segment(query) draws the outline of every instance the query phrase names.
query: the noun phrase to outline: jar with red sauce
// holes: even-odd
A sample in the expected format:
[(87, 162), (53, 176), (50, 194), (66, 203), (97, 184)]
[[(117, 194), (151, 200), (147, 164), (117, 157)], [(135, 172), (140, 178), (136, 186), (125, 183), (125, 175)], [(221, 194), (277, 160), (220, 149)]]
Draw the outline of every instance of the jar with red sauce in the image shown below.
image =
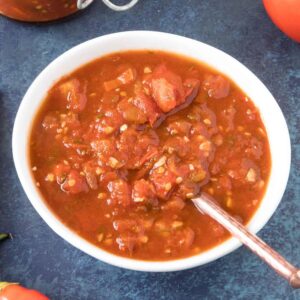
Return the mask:
[[(6, 16), (20, 21), (33, 22), (43, 22), (47, 21), (56, 20), (72, 14), (80, 10), (84, 9), (91, 4), (95, 0), (0, 0), (0, 13)], [(134, 6), (139, 0), (132, 0), (128, 3), (124, 5), (117, 5), (110, 1), (112, 0), (102, 0), (107, 6), (116, 11), (123, 11), (128, 9)]]

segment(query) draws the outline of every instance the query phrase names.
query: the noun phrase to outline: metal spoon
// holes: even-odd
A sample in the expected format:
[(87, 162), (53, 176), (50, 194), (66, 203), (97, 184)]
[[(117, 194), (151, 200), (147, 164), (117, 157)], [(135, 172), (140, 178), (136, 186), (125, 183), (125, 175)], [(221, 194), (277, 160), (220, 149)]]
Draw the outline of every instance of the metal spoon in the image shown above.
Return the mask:
[[(102, 0), (107, 6), (113, 10), (118, 11), (124, 11), (129, 9), (133, 7), (139, 0), (132, 0), (128, 3), (124, 5), (117, 5), (113, 3), (109, 0)], [(77, 5), (78, 9), (84, 9), (91, 4), (94, 0), (77, 0)]]
[(279, 253), (274, 250), (263, 241), (259, 237), (252, 233), (244, 226), (215, 203), (212, 197), (207, 194), (203, 193), (198, 197), (191, 199), (199, 211), (208, 215), (214, 219), (226, 229), (235, 237), (246, 246), (253, 252), (258, 256), (272, 268), (281, 276), (285, 278), (293, 288), (300, 288), (300, 269), (298, 269), (282, 257)]

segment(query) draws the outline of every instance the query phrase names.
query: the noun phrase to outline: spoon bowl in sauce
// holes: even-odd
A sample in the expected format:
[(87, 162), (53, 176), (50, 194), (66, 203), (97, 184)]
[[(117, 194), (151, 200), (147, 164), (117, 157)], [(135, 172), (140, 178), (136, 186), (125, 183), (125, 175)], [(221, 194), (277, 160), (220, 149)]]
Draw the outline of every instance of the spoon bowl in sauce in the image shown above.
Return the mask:
[(237, 220), (230, 215), (218, 205), (210, 195), (203, 193), (199, 197), (192, 199), (193, 202), (199, 211), (210, 216), (225, 228), (235, 237), (255, 254), (259, 257), (281, 276), (287, 280), (293, 288), (300, 288), (300, 269), (299, 269), (292, 265), (286, 260), (282, 256), (263, 241), (256, 235), (252, 233), (243, 225)]

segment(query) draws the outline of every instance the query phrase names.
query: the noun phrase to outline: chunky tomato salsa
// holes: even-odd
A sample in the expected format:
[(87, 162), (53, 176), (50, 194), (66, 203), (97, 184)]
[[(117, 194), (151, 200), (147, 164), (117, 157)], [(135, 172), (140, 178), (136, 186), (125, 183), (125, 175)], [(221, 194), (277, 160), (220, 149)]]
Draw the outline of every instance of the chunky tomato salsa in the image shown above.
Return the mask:
[(0, 0), (0, 13), (9, 17), (19, 20), (31, 22), (40, 22), (58, 19), (64, 17), (77, 11), (77, 7), (76, 0)]
[(30, 141), (30, 155), (32, 171), (36, 184), (47, 204), (66, 225), (93, 244), (117, 255), (147, 260), (167, 260), (185, 257), (199, 253), (219, 244), (229, 237), (228, 233), (212, 219), (198, 212), (190, 199), (204, 191), (213, 196), (220, 205), (243, 223), (247, 223), (256, 211), (263, 196), (271, 168), (270, 154), (267, 135), (258, 111), (248, 97), (228, 78), (205, 65), (185, 57), (163, 52), (146, 50), (111, 54), (91, 62), (58, 81), (50, 90), (34, 121)]

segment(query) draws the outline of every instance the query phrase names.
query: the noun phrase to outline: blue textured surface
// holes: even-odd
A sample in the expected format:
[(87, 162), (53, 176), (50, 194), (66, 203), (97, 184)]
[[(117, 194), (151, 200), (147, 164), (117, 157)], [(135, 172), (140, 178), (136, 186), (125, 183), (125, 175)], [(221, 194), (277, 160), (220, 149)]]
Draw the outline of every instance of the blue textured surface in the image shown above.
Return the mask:
[(16, 112), (23, 95), (33, 80), (43, 68), (55, 58), (69, 48), (88, 39), (112, 32), (141, 29), (165, 31), (190, 37), (210, 44), (232, 55), (253, 71), (267, 86), (276, 98), (286, 117), (291, 135), (292, 147), (292, 167), (289, 182), (283, 199), (277, 211), (259, 235), (287, 258), (300, 266), (300, 100), (300, 45), (293, 42), (283, 35), (269, 20), (260, 1), (246, 0), (184, 0), (161, 1), (157, 0), (140, 0), (139, 4), (129, 12), (119, 13), (112, 12), (98, 0), (84, 13), (62, 22), (43, 25), (23, 24), (0, 17), (0, 231), (11, 231), (15, 238), (0, 245), (0, 280), (15, 281), (42, 291), (54, 300), (69, 299), (210, 299), (300, 299), (300, 291), (294, 291), (280, 278), (263, 263), (243, 247), (231, 254), (205, 266), (182, 272), (152, 274), (129, 271), (113, 267), (98, 261), (74, 248), (55, 234), (36, 213), (27, 198), (18, 180), (13, 163), (11, 149), (11, 133)]

